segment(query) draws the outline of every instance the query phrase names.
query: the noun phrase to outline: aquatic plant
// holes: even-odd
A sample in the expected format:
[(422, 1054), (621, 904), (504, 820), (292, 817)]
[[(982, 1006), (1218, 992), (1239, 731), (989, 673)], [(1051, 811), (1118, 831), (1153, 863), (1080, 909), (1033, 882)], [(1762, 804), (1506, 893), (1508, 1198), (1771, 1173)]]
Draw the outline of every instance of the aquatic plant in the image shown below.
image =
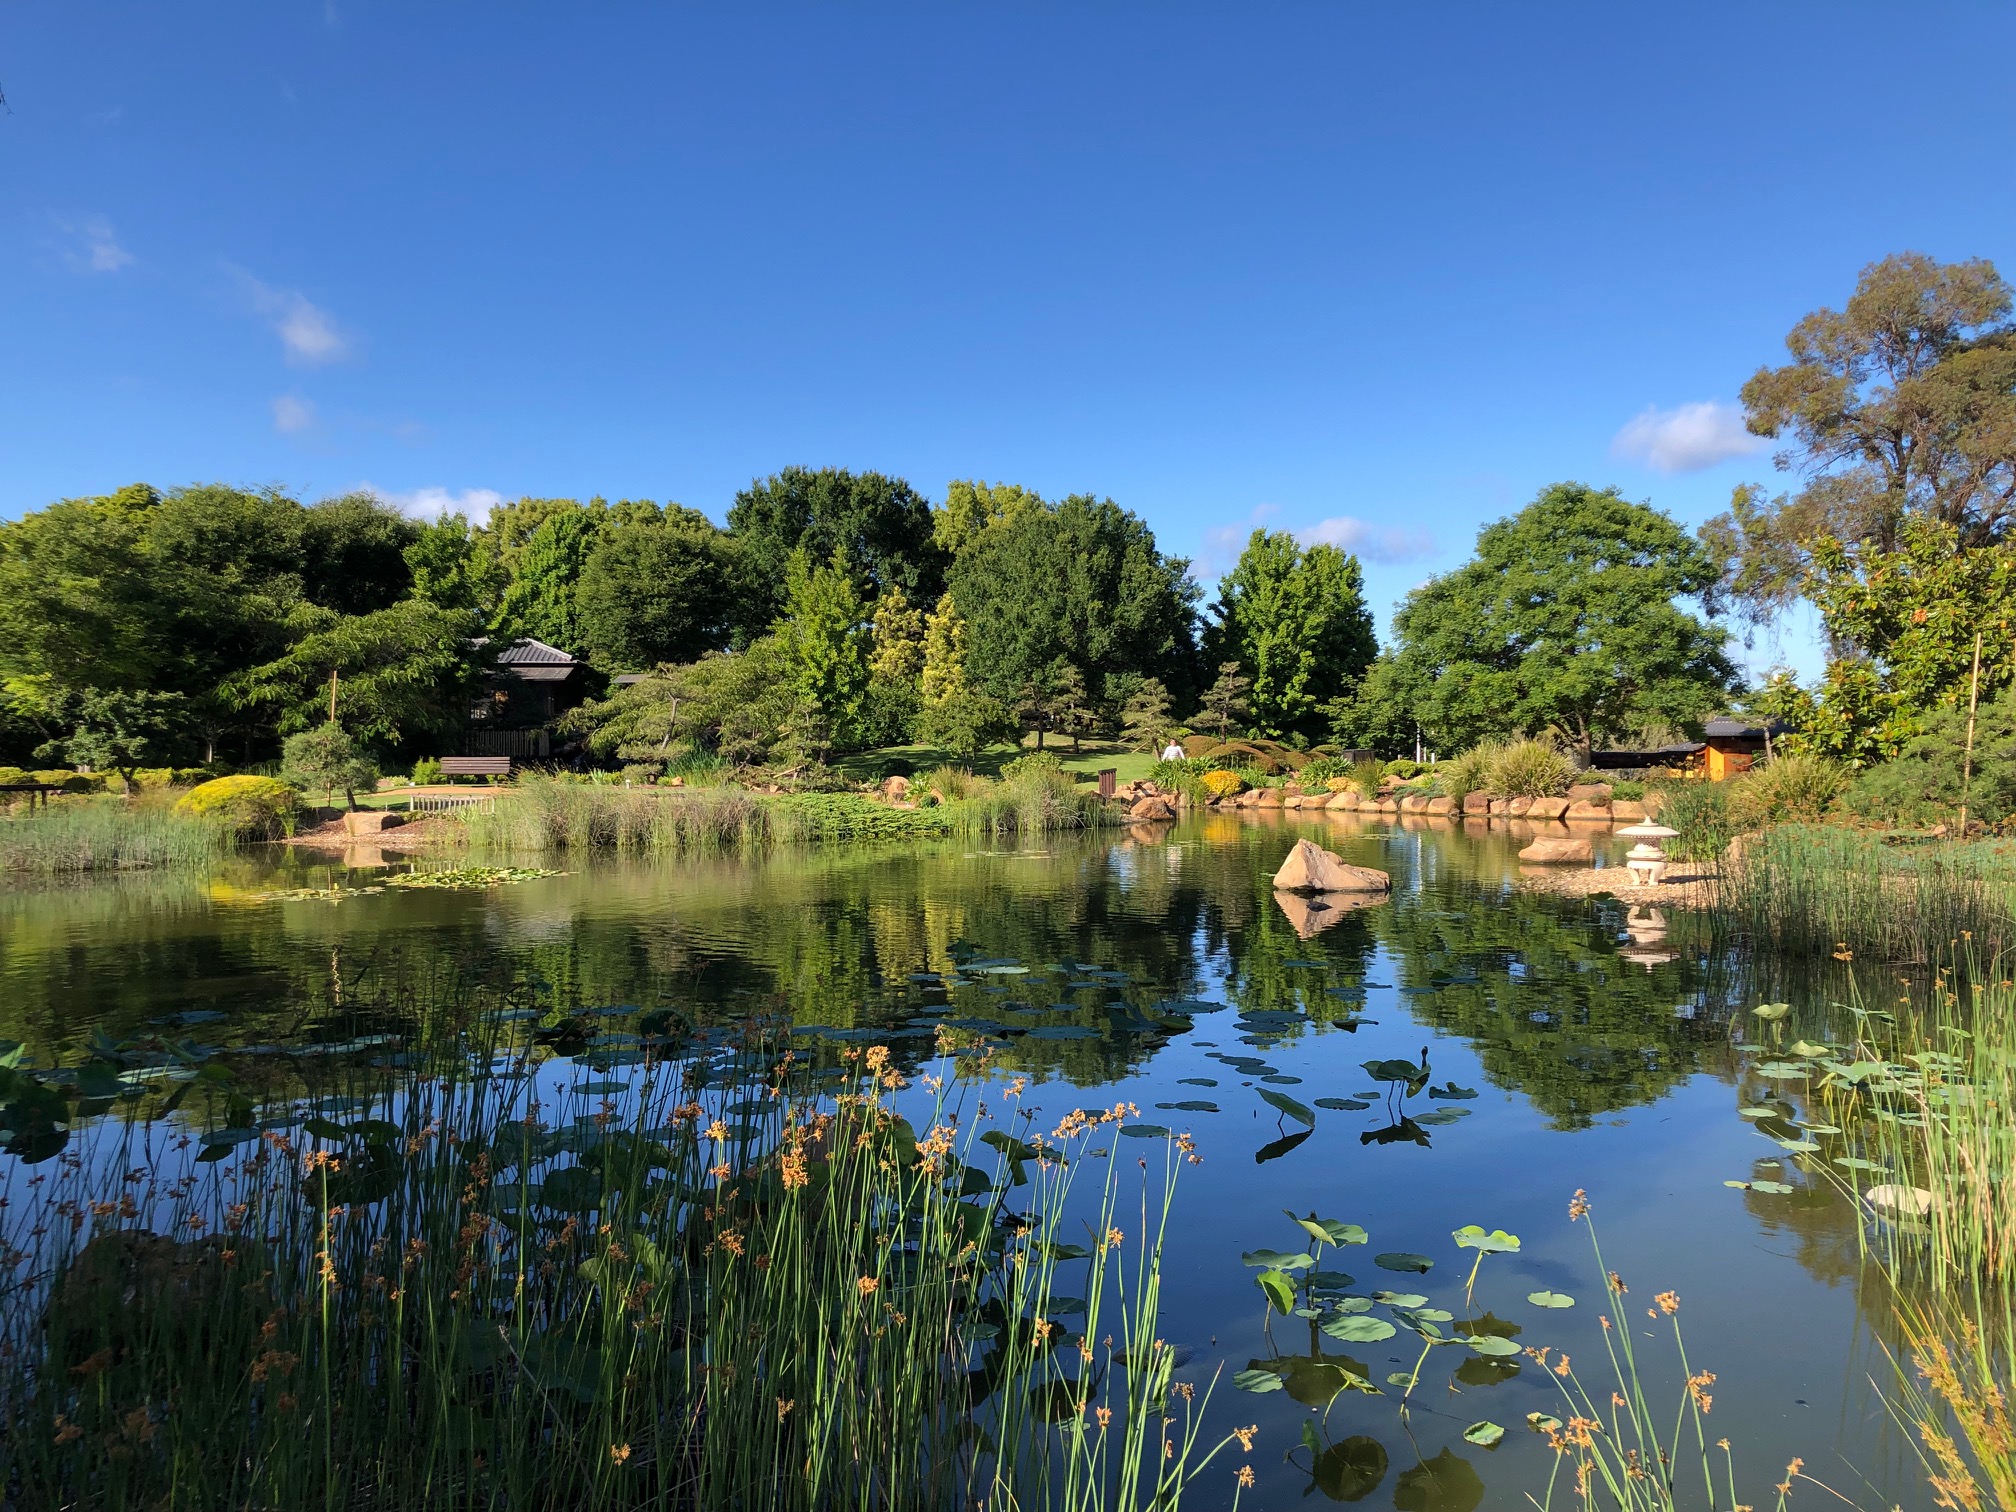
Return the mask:
[[(214, 1059), (197, 1067), (198, 1128), (144, 1121), (98, 1126), (103, 1144), (49, 1164), (38, 1200), (0, 1213), (0, 1245), (15, 1283), (0, 1299), (0, 1387), (7, 1454), (0, 1495), (23, 1507), (422, 1506), (926, 1508), (977, 1504), (1066, 1509), (1172, 1509), (1219, 1449), (1199, 1440), (1208, 1392), (1182, 1380), (1156, 1326), (1164, 1230), (1188, 1141), (1145, 1140), (1137, 1223), (1128, 1162), (1106, 1160), (1097, 1192), (1072, 1194), (1089, 1142), (1133, 1127), (1131, 1108), (1072, 1114), (1047, 1133), (1019, 1108), (1020, 1084), (987, 1089), (938, 1065), (915, 1125), (896, 1110), (912, 1079), (886, 1046), (847, 1046), (824, 1068), (756, 1025), (712, 1038), (660, 1013), (573, 1051), (588, 1079), (557, 1095), (535, 1075), (580, 1016), (509, 1008), (361, 1096), (262, 1106)], [(88, 1099), (146, 1084), (150, 1051), (106, 1042), (71, 1076)], [(1083, 1245), (1066, 1228), (1066, 1211), (1093, 1219)]]
[(1648, 791), (1657, 795), (1659, 822), (1676, 830), (1678, 835), (1667, 842), (1667, 852), (1676, 859), (1692, 861), (1718, 861), (1739, 829), (1730, 811), (1728, 784), (1692, 779), (1659, 780)]
[(176, 812), (162, 804), (83, 798), (65, 798), (33, 810), (0, 816), (0, 872), (57, 874), (211, 864), (230, 850), (233, 841), (230, 829), (214, 817)]

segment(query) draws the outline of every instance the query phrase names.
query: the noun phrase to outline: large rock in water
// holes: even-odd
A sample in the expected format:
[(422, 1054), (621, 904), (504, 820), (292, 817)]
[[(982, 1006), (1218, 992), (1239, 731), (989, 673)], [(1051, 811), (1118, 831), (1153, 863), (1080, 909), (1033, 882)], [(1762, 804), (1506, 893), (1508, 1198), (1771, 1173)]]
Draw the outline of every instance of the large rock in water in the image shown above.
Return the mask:
[(1152, 822), (1174, 820), (1179, 816), (1176, 807), (1169, 798), (1157, 794), (1139, 797), (1129, 808), (1127, 817), (1130, 822)]
[(385, 830), (398, 827), (403, 824), (403, 815), (387, 810), (352, 810), (343, 815), (343, 827), (346, 835), (371, 835), (381, 833)]
[(1305, 839), (1297, 842), (1273, 879), (1273, 886), (1281, 891), (1316, 893), (1388, 893), (1392, 888), (1388, 873), (1345, 863), (1341, 858)]
[(1523, 862), (1542, 864), (1587, 864), (1594, 858), (1591, 839), (1580, 837), (1552, 837), (1542, 836), (1518, 852), (1518, 859)]

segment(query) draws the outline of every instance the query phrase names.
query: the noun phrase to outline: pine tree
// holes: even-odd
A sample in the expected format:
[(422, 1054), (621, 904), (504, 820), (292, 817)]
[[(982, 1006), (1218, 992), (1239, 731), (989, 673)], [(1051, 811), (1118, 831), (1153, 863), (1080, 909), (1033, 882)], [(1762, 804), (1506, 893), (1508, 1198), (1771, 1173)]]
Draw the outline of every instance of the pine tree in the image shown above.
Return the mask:
[(1203, 696), (1199, 722), (1215, 722), (1221, 740), (1228, 738), (1231, 723), (1249, 712), (1250, 704), (1247, 694), (1252, 681), (1241, 675), (1240, 663), (1233, 661), (1220, 664), (1217, 679)]
[(1155, 754), (1161, 750), (1165, 736), (1173, 726), (1171, 697), (1161, 681), (1152, 677), (1145, 679), (1130, 693), (1121, 710), (1122, 733), (1127, 742)]
[(842, 558), (837, 553), (829, 565), (815, 567), (802, 547), (790, 555), (786, 577), (786, 615), (779, 625), (800, 706), (811, 704), (816, 712), (806, 717), (806, 729), (818, 732), (808, 740), (821, 761), (835, 742), (846, 737), (857, 719), (869, 678), (868, 651), (869, 636), (861, 600)]

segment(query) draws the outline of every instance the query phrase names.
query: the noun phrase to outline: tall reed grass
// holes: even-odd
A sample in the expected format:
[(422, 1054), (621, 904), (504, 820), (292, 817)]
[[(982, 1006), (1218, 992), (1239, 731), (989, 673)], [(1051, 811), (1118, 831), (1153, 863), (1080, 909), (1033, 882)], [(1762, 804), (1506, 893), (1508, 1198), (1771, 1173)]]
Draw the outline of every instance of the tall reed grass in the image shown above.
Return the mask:
[(166, 803), (144, 800), (128, 803), (115, 798), (62, 798), (35, 809), (0, 816), (0, 872), (52, 874), (205, 865), (228, 853), (234, 844), (226, 827), (212, 818), (178, 814)]
[[(2016, 922), (2011, 919), (2005, 887), (1963, 851), (1937, 845), (1891, 846), (1876, 837), (1835, 826), (1789, 825), (1772, 828), (1746, 842), (1739, 862), (1724, 867), (1717, 902), (1731, 923), (1780, 952), (1828, 956), (1847, 941), (1861, 957), (1895, 961), (1926, 961), (1949, 942), (1969, 938), (1989, 954), (2016, 945)], [(1668, 787), (1669, 804), (1682, 790), (1710, 786), (1695, 782)], [(1669, 807), (1661, 817), (1682, 828)]]
[(900, 810), (858, 794), (757, 795), (738, 788), (673, 789), (568, 783), (532, 776), (522, 780), (490, 809), (461, 818), (469, 842), (502, 850), (607, 849), (643, 854), (740, 849), (785, 842), (916, 838), (968, 834), (1041, 833), (1106, 823), (1107, 813), (1095, 795), (1079, 793), (1067, 775), (1032, 773), (1018, 780), (998, 783), (974, 778), (963, 796), (927, 807)]
[(1095, 1192), (1073, 1192), (1086, 1145), (1132, 1114), (1120, 1107), (1040, 1131), (1008, 1088), (927, 1077), (921, 1103), (886, 1047), (847, 1048), (829, 1076), (810, 1076), (784, 1044), (751, 1031), (661, 1060), (647, 1048), (625, 1084), (540, 1092), (530, 1047), (429, 1066), (390, 1095), (304, 1110), (232, 1108), (190, 1159), (190, 1131), (136, 1123), (45, 1167), (35, 1199), (0, 1213), (0, 1499), (22, 1508), (293, 1508), (842, 1509), (1172, 1509), (1216, 1451), (1198, 1441), (1206, 1393), (1178, 1380), (1157, 1328), (1163, 1231), (1185, 1150), (1166, 1141), (1132, 1196), (1133, 1161), (1105, 1160)]

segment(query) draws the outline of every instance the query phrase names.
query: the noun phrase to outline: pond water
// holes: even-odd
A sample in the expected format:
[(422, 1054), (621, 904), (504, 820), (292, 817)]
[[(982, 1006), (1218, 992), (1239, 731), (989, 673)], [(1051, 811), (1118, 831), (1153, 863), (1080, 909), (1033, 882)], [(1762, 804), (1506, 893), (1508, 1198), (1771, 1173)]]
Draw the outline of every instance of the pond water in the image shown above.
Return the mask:
[[(1044, 1127), (1074, 1108), (1134, 1102), (1144, 1118), (1193, 1134), (1202, 1163), (1183, 1169), (1168, 1247), (1162, 1330), (1201, 1387), (1221, 1368), (1211, 1413), (1220, 1424), (1256, 1424), (1249, 1460), (1259, 1481), (1242, 1506), (1276, 1508), (1337, 1499), (1407, 1509), (1522, 1506), (1545, 1485), (1552, 1458), (1527, 1414), (1566, 1415), (1554, 1378), (1532, 1360), (1454, 1345), (1430, 1349), (1405, 1417), (1395, 1387), (1307, 1406), (1308, 1360), (1337, 1358), (1381, 1385), (1424, 1352), (1415, 1333), (1345, 1343), (1297, 1317), (1272, 1316), (1243, 1254), (1308, 1246), (1283, 1210), (1362, 1225), (1370, 1242), (1321, 1253), (1361, 1294), (1389, 1288), (1527, 1345), (1547, 1345), (1603, 1386), (1602, 1275), (1567, 1207), (1578, 1188), (1593, 1202), (1608, 1266), (1624, 1279), (1659, 1411), (1676, 1406), (1683, 1376), (1646, 1309), (1660, 1291), (1678, 1292), (1692, 1368), (1715, 1372), (1710, 1428), (1731, 1438), (1743, 1499), (1763, 1503), (1792, 1456), (1859, 1506), (1924, 1505), (1921, 1475), (1877, 1392), (1892, 1331), (1880, 1279), (1863, 1275), (1853, 1205), (1780, 1139), (1797, 1130), (1753, 1114), (1774, 1093), (1736, 1043), (1761, 1031), (1748, 1012), (1770, 990), (1795, 1000), (1785, 1032), (1825, 1033), (1827, 996), (1782, 962), (1744, 961), (1699, 917), (1515, 890), (1517, 841), (1501, 830), (1293, 815), (1199, 817), (1155, 835), (1086, 834), (1002, 847), (962, 842), (658, 862), (568, 857), (569, 874), (480, 891), (409, 890), (275, 903), (272, 888), (366, 887), (380, 872), (304, 860), (234, 862), (212, 877), (147, 877), (0, 892), (0, 1032), (47, 1066), (79, 1055), (95, 1027), (120, 1036), (167, 1022), (222, 1045), (341, 1043), (373, 1014), (413, 1012), (454, 992), (494, 991), (537, 1006), (671, 1007), (700, 1019), (787, 1015), (812, 1055), (878, 1037), (920, 1067), (943, 1020), (995, 1043), (995, 1072), (1026, 1075)], [(1315, 916), (1268, 885), (1291, 841), (1302, 833), (1396, 879), (1390, 901)], [(1470, 1223), (1520, 1236), (1518, 1251), (1487, 1256), (1466, 1309), (1470, 1261), (1451, 1233)], [(21, 1201), (22, 1167), (0, 1156), (0, 1190)], [(1231, 1378), (1257, 1368), (1287, 1388), (1245, 1392)], [(1464, 1441), (1480, 1420), (1507, 1430), (1495, 1448)], [(975, 957), (1004, 964), (996, 976), (946, 976)], [(1434, 1262), (1427, 1273), (1378, 1265), (1413, 1253)], [(1528, 1301), (1549, 1291), (1577, 1299), (1566, 1309)]]

